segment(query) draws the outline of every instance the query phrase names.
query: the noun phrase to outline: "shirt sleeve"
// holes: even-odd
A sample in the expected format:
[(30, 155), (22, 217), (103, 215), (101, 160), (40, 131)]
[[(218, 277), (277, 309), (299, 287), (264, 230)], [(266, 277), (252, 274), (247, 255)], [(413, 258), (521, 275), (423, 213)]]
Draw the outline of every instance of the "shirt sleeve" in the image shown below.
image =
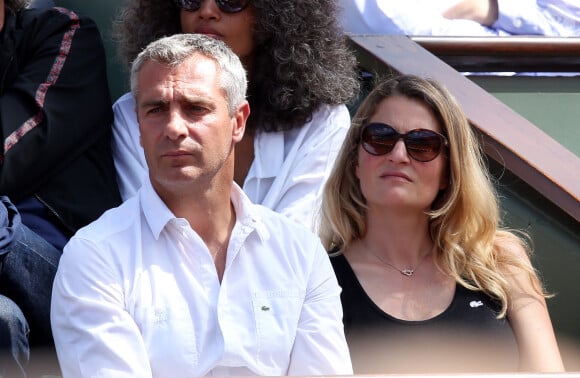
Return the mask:
[(148, 169), (145, 158), (143, 149), (139, 140), (139, 126), (135, 110), (135, 101), (131, 93), (127, 93), (117, 100), (113, 106), (114, 117), (112, 151), (118, 178), (118, 183), (122, 199), (124, 201), (131, 197), (138, 191), (148, 174)]
[(284, 164), (266, 198), (262, 204), (304, 225), (312, 230), (316, 229), (316, 218), (324, 185), (329, 176), (350, 125), (350, 117), (346, 105), (335, 107), (329, 107), (323, 111), (316, 113), (310, 124), (306, 125), (300, 140), (296, 141)]
[(125, 309), (125, 296), (121, 286), (124, 281), (111, 258), (89, 241), (74, 236), (64, 250), (53, 286), (51, 310), (51, 324), (60, 366), (64, 377), (147, 377), (152, 375), (148, 355), (137, 324)]
[(3, 137), (1, 186), (4, 192), (24, 196), (33, 192), (38, 184), (44, 182), (77, 158), (76, 153), (111, 131), (112, 111), (106, 72), (105, 52), (97, 26), (93, 21), (61, 8), (52, 8), (33, 18), (22, 31), (23, 35), (13, 62), (14, 66), (8, 72), (9, 77), (5, 79), (6, 86), (0, 96), (0, 124)]
[(341, 0), (343, 11), (342, 16), (346, 31), (350, 32), (372, 34), (401, 34), (415, 36), (485, 36), (506, 35), (502, 31), (487, 27), (471, 20), (447, 19), (442, 16), (443, 10), (454, 2), (453, 0), (442, 1), (422, 0), (408, 0), (404, 1), (394, 0)]
[(580, 35), (580, 3), (576, 0), (553, 0), (549, 1), (541, 0), (498, 0), (498, 4), (499, 16), (493, 27), (515, 35), (533, 35), (556, 36), (567, 37)]
[(345, 338), (342, 317), (342, 308), (340, 300), (340, 289), (335, 276), (328, 256), (321, 244), (316, 249), (307, 289), (306, 296), (299, 319), (294, 345), (292, 351), (288, 374), (297, 376), (318, 375), (349, 375), (353, 374), (350, 356)]

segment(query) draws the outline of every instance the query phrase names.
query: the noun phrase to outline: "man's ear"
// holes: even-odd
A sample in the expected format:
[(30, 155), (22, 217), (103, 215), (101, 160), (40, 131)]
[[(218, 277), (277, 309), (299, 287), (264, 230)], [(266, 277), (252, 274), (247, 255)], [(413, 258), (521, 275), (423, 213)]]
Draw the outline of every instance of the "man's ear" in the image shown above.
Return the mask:
[(250, 109), (248, 101), (243, 101), (239, 106), (235, 113), (233, 117), (233, 128), (232, 132), (233, 140), (236, 143), (240, 142), (244, 135), (246, 124), (248, 118), (250, 113)]

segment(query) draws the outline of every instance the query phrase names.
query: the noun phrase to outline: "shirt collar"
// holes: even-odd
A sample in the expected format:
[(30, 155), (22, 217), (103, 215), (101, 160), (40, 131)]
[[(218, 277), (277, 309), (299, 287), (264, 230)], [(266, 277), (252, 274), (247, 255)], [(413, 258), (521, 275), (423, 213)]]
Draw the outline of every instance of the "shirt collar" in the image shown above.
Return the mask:
[(154, 189), (149, 179), (145, 179), (139, 192), (140, 206), (142, 211), (153, 235), (157, 239), (166, 225), (169, 221), (176, 218), (175, 216), (158, 195)]
[(255, 229), (261, 239), (264, 240), (269, 237), (269, 232), (264, 222), (260, 210), (259, 212), (260, 206), (253, 203), (251, 201), (239, 186), (234, 182), (232, 186), (231, 198), (236, 214), (236, 223), (239, 223), (243, 228), (250, 229)]
[[(158, 239), (162, 231), (170, 220), (177, 218), (158, 195), (154, 189), (149, 179), (143, 181), (144, 182), (139, 192), (140, 206), (150, 229), (155, 238)], [(255, 229), (261, 239), (264, 240), (268, 238), (269, 234), (258, 207), (260, 206), (253, 204), (239, 186), (235, 183), (233, 183), (230, 197), (233, 204), (236, 215), (236, 223), (248, 230)]]
[(254, 173), (256, 177), (261, 178), (276, 177), (284, 162), (285, 154), (285, 136), (284, 132), (281, 131), (277, 132), (258, 132), (255, 137), (255, 149), (254, 147), (256, 170)]

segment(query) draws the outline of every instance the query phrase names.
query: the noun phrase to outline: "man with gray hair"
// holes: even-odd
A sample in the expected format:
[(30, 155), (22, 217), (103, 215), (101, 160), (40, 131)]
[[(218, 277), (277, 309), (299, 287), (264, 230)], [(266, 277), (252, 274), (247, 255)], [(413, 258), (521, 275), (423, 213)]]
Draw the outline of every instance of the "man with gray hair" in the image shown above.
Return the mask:
[(245, 97), (247, 76), (238, 58), (223, 42), (196, 34), (178, 34), (152, 43), (134, 60), (131, 75), (142, 144), (149, 170), (149, 178), (136, 195), (77, 233), (65, 247), (54, 285), (51, 318), (60, 364), (65, 377), (104, 376), (174, 377), (214, 375), (316, 375), (351, 374), (352, 370), (343, 330), (339, 288), (326, 253), (318, 238), (305, 228), (266, 208), (252, 204), (233, 180), (235, 145), (242, 139), (250, 109)]

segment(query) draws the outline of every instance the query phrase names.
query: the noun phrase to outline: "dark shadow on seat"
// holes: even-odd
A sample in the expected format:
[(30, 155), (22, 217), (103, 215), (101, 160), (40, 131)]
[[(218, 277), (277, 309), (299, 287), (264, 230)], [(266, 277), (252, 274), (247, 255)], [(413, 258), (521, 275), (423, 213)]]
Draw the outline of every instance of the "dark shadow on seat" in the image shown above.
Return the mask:
[(55, 6), (54, 1), (50, 0), (32, 0), (28, 7), (31, 8), (49, 8)]
[[(107, 66), (108, 78), (111, 95), (113, 101), (129, 90), (128, 77), (128, 73), (124, 68), (117, 56), (115, 43), (112, 38), (111, 31), (113, 21), (123, 2), (118, 0), (55, 0), (55, 5), (73, 10), (78, 13), (89, 17), (95, 21), (101, 33), (105, 48), (107, 57)], [(47, 1), (45, 0), (35, 0), (38, 1)]]

